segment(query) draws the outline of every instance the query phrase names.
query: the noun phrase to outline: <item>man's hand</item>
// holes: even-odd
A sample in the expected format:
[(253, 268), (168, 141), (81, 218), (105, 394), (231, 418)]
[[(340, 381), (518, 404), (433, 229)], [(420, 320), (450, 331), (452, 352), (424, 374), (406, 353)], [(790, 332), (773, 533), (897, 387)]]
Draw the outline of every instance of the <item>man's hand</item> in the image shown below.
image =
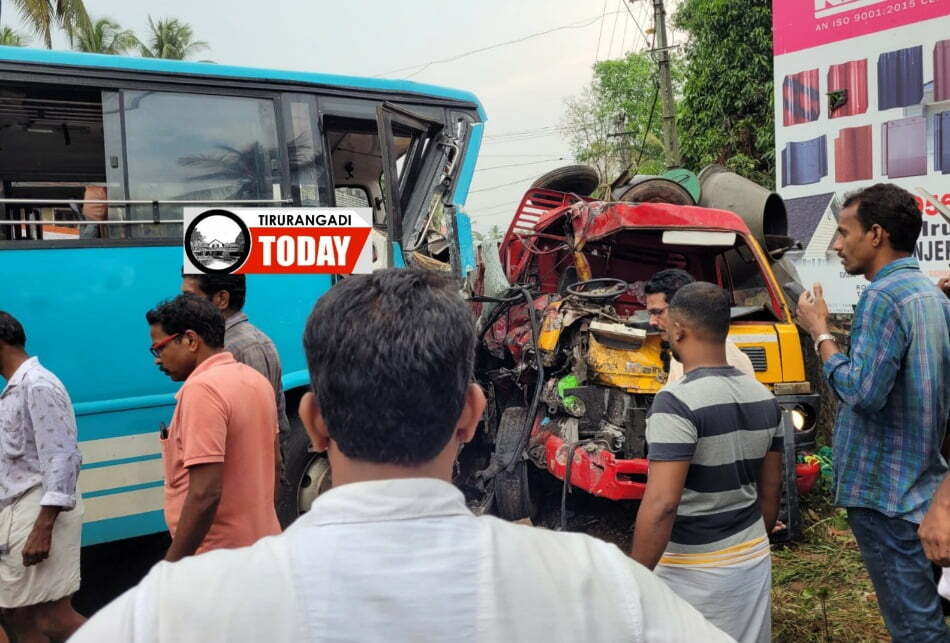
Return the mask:
[(927, 558), (941, 567), (950, 567), (950, 475), (947, 475), (936, 493), (928, 511), (918, 530), (918, 534)]
[(24, 567), (38, 564), (49, 557), (51, 548), (52, 532), (56, 519), (62, 507), (42, 506), (22, 551), (22, 559)]
[(829, 332), (827, 323), (829, 314), (826, 302), (823, 297), (823, 290), (820, 283), (815, 283), (812, 292), (807, 291), (803, 292), (798, 301), (797, 315), (799, 324), (814, 338)]
[(938, 281), (937, 285), (940, 290), (948, 297), (950, 297), (950, 277), (943, 277)]

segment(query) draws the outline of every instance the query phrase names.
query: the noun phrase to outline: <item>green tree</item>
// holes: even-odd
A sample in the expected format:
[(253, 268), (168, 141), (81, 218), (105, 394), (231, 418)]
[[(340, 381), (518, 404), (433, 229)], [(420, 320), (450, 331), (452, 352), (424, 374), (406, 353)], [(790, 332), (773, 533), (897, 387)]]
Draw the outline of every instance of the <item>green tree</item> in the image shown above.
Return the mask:
[[(604, 181), (610, 182), (629, 166), (633, 165), (632, 171), (642, 174), (662, 173), (664, 169), (660, 107), (657, 92), (656, 65), (647, 53), (630, 53), (624, 59), (602, 61), (594, 64), (592, 83), (579, 95), (566, 100), (566, 111), (561, 122), (562, 131), (568, 136), (576, 159), (596, 167)], [(683, 76), (682, 64), (674, 58), (673, 70), (675, 89), (681, 84)]]
[(84, 52), (121, 55), (136, 47), (140, 44), (134, 33), (130, 30), (121, 28), (119, 24), (108, 18), (100, 18), (94, 21), (87, 17), (79, 25), (74, 35), (75, 39), (75, 49)]
[(183, 60), (200, 51), (208, 49), (208, 45), (205, 41), (195, 40), (193, 31), (190, 25), (173, 18), (160, 19), (154, 22), (151, 16), (148, 16), (149, 34), (146, 43), (141, 44), (140, 49), (142, 57), (173, 59)]
[(0, 29), (0, 45), (5, 46), (14, 46), (19, 47), (24, 46), (29, 43), (29, 38), (7, 26), (5, 26)]
[(674, 18), (675, 26), (689, 34), (685, 54), (687, 63), (685, 82), (678, 112), (679, 138), (685, 164), (696, 169), (711, 162), (723, 164), (740, 174), (765, 186), (773, 186), (775, 173), (771, 4), (769, 0), (684, 0)]
[(18, 10), (23, 20), (33, 31), (36, 35), (40, 36), (47, 48), (52, 48), (52, 29), (55, 24), (61, 27), (66, 33), (71, 47), (74, 40), (74, 34), (83, 20), (88, 20), (88, 16), (82, 0), (13, 0), (13, 4)]

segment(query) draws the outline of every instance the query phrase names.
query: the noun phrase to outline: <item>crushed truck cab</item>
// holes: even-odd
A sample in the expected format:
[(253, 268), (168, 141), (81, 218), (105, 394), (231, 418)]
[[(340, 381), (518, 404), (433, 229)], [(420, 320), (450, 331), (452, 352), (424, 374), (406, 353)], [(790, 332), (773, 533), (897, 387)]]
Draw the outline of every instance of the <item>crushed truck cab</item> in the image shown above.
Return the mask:
[(490, 448), (491, 454), (464, 488), (471, 497), (477, 487), (492, 496), (493, 507), (503, 518), (516, 519), (531, 514), (537, 490), (530, 487), (539, 470), (596, 496), (617, 500), (642, 498), (647, 482), (646, 416), (654, 396), (667, 382), (670, 354), (657, 329), (650, 326), (645, 308), (644, 284), (658, 271), (675, 267), (727, 289), (732, 299), (731, 339), (751, 360), (758, 380), (772, 390), (784, 409), (798, 448), (812, 446), (819, 403), (806, 378), (799, 332), (767, 256), (742, 219), (725, 210), (660, 203), (601, 202), (551, 190), (528, 190), (499, 249), (500, 266), (485, 260), (474, 294), (484, 293), (494, 264), (511, 287), (495, 298), (485, 298), (478, 304), (480, 340), (477, 373), (490, 401), (479, 443)]

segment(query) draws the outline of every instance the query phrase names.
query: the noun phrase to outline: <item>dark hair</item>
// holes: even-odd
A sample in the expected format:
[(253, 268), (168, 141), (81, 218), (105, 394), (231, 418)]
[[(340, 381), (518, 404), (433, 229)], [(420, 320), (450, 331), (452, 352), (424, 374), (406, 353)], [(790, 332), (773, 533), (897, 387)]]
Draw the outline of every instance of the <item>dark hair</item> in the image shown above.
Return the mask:
[(26, 342), (26, 337), (24, 329), (17, 319), (10, 314), (4, 311), (0, 311), (0, 341), (12, 346), (23, 348)]
[(164, 332), (169, 335), (192, 330), (211, 348), (220, 348), (224, 346), (225, 321), (219, 310), (213, 306), (208, 299), (189, 293), (185, 293), (160, 303), (156, 308), (146, 312), (146, 320), (151, 325), (159, 324)]
[(891, 246), (894, 250), (904, 252), (913, 252), (922, 227), (922, 216), (913, 196), (907, 191), (893, 184), (880, 183), (850, 194), (846, 197), (842, 208), (846, 208), (857, 203), (857, 216), (864, 230), (868, 231), (875, 223), (889, 233)]
[(308, 320), (304, 335), (304, 346), (312, 385), (330, 436), (347, 457), (369, 462), (409, 466), (424, 463), (436, 457), (449, 441), (461, 413), (473, 372), (475, 342), (474, 317), (451, 280), (436, 272), (417, 269), (389, 269), (343, 279), (318, 300)]
[(706, 282), (694, 282), (679, 289), (669, 304), (669, 314), (683, 317), (692, 328), (697, 330), (703, 338), (711, 342), (725, 342), (731, 321), (729, 293), (714, 284)]
[(673, 268), (663, 270), (655, 274), (651, 280), (645, 285), (644, 290), (645, 294), (665, 294), (667, 303), (671, 302), (673, 297), (680, 288), (695, 281), (691, 275), (682, 269)]
[(182, 273), (183, 278), (191, 279), (197, 282), (199, 288), (209, 299), (218, 292), (223, 290), (229, 292), (229, 310), (236, 311), (242, 310), (246, 300), (246, 280), (245, 275), (213, 274), (186, 274)]

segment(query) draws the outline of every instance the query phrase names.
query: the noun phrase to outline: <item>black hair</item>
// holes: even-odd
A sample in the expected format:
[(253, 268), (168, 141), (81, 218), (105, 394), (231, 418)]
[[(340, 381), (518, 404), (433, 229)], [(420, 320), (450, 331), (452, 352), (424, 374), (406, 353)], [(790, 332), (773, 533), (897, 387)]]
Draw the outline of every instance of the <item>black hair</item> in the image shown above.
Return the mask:
[(644, 290), (645, 294), (665, 294), (667, 303), (671, 302), (673, 297), (680, 288), (695, 281), (691, 275), (682, 269), (673, 268), (663, 270), (655, 274), (651, 280), (644, 286)]
[(231, 274), (186, 274), (182, 273), (183, 278), (191, 279), (197, 282), (199, 288), (209, 299), (215, 294), (223, 290), (229, 292), (229, 302), (228, 309), (232, 311), (238, 311), (242, 310), (246, 300), (246, 279), (244, 274), (235, 275)]
[(842, 208), (846, 208), (857, 203), (857, 216), (864, 230), (868, 231), (875, 223), (889, 233), (891, 247), (896, 251), (913, 253), (922, 225), (922, 216), (913, 196), (907, 191), (893, 184), (879, 183), (850, 194), (846, 197)]
[(312, 385), (330, 436), (347, 457), (368, 462), (412, 466), (426, 462), (436, 457), (450, 440), (464, 405), (468, 385), (472, 380), (475, 344), (474, 317), (452, 281), (440, 273), (418, 269), (387, 269), (343, 279), (318, 300), (306, 324), (303, 341)]
[(694, 282), (679, 289), (669, 304), (669, 314), (681, 317), (706, 340), (712, 342), (725, 342), (729, 329), (731, 320), (729, 295), (725, 290), (714, 284), (706, 282)]
[(208, 299), (189, 293), (184, 293), (165, 301), (146, 313), (146, 320), (151, 325), (159, 324), (166, 334), (171, 335), (178, 333), (182, 334), (188, 330), (192, 330), (211, 348), (222, 348), (224, 344), (225, 321), (219, 310), (213, 306)]
[(4, 311), (0, 311), (0, 341), (12, 346), (23, 348), (26, 343), (26, 337), (24, 329), (18, 320), (10, 314)]

